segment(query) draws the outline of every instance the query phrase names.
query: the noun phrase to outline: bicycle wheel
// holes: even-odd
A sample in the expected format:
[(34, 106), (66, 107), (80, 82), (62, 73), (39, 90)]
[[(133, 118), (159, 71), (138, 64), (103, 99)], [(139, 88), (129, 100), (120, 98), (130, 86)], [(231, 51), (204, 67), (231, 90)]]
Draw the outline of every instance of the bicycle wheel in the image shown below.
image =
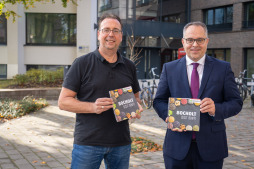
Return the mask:
[(141, 93), (141, 100), (143, 104), (143, 106), (147, 109), (151, 108), (152, 104), (152, 100), (151, 96), (152, 98), (151, 90), (148, 88), (144, 88), (144, 89)]
[(242, 85), (239, 85), (238, 88), (239, 88), (240, 96), (244, 102), (244, 100), (245, 100), (247, 95), (247, 91), (245, 90), (244, 89)]

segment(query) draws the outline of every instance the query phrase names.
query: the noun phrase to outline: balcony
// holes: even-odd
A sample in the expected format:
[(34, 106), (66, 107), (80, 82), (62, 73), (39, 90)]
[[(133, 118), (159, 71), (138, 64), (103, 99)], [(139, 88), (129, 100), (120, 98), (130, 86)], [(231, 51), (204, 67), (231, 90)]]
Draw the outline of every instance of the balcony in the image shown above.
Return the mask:
[(137, 36), (150, 36), (159, 37), (163, 35), (165, 37), (171, 37), (178, 38), (182, 38), (182, 31), (185, 24), (183, 23), (177, 23), (163, 22), (153, 21), (135, 20), (136, 21), (130, 20), (122, 20), (123, 26), (124, 24), (124, 30), (123, 28), (124, 36), (128, 31), (128, 34), (132, 34), (132, 30), (136, 37)]

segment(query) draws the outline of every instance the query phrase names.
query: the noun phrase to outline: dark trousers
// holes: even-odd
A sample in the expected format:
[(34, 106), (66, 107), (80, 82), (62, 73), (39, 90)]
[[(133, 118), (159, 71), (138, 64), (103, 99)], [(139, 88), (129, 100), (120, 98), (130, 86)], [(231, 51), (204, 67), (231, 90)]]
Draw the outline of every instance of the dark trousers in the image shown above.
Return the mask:
[(222, 169), (223, 165), (223, 159), (218, 161), (211, 162), (203, 161), (201, 157), (198, 150), (197, 144), (196, 142), (192, 142), (188, 153), (186, 157), (182, 160), (177, 160), (165, 155), (164, 156), (164, 161), (166, 169)]

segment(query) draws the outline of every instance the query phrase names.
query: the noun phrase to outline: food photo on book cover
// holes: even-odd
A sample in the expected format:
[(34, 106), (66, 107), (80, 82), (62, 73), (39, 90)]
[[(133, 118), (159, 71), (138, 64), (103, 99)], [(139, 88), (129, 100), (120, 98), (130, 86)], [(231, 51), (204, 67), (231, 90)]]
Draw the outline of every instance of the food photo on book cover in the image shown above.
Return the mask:
[(129, 119), (135, 118), (139, 116), (140, 116), (138, 104), (134, 94), (131, 86), (128, 86), (128, 87), (117, 89), (109, 91), (110, 96), (113, 100), (114, 104), (113, 105), (114, 114), (117, 122), (118, 122)]
[(201, 100), (200, 99), (182, 98), (174, 98), (170, 97), (168, 103), (168, 128), (171, 129), (180, 129), (188, 131), (199, 131), (200, 127), (200, 104)]

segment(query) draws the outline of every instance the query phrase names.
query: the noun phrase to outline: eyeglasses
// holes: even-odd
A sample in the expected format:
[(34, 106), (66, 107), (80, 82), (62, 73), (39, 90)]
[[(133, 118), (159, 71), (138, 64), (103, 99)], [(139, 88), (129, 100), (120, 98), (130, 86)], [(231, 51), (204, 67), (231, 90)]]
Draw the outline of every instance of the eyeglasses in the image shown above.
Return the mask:
[(193, 44), (196, 40), (197, 44), (201, 45), (204, 44), (204, 43), (207, 38), (200, 38), (196, 39), (190, 38), (182, 38), (185, 39), (187, 44)]
[(98, 30), (103, 32), (102, 33), (106, 35), (110, 34), (111, 30), (112, 31), (114, 35), (120, 35), (118, 34), (122, 33), (122, 31), (116, 28), (112, 30), (107, 28), (104, 29)]

